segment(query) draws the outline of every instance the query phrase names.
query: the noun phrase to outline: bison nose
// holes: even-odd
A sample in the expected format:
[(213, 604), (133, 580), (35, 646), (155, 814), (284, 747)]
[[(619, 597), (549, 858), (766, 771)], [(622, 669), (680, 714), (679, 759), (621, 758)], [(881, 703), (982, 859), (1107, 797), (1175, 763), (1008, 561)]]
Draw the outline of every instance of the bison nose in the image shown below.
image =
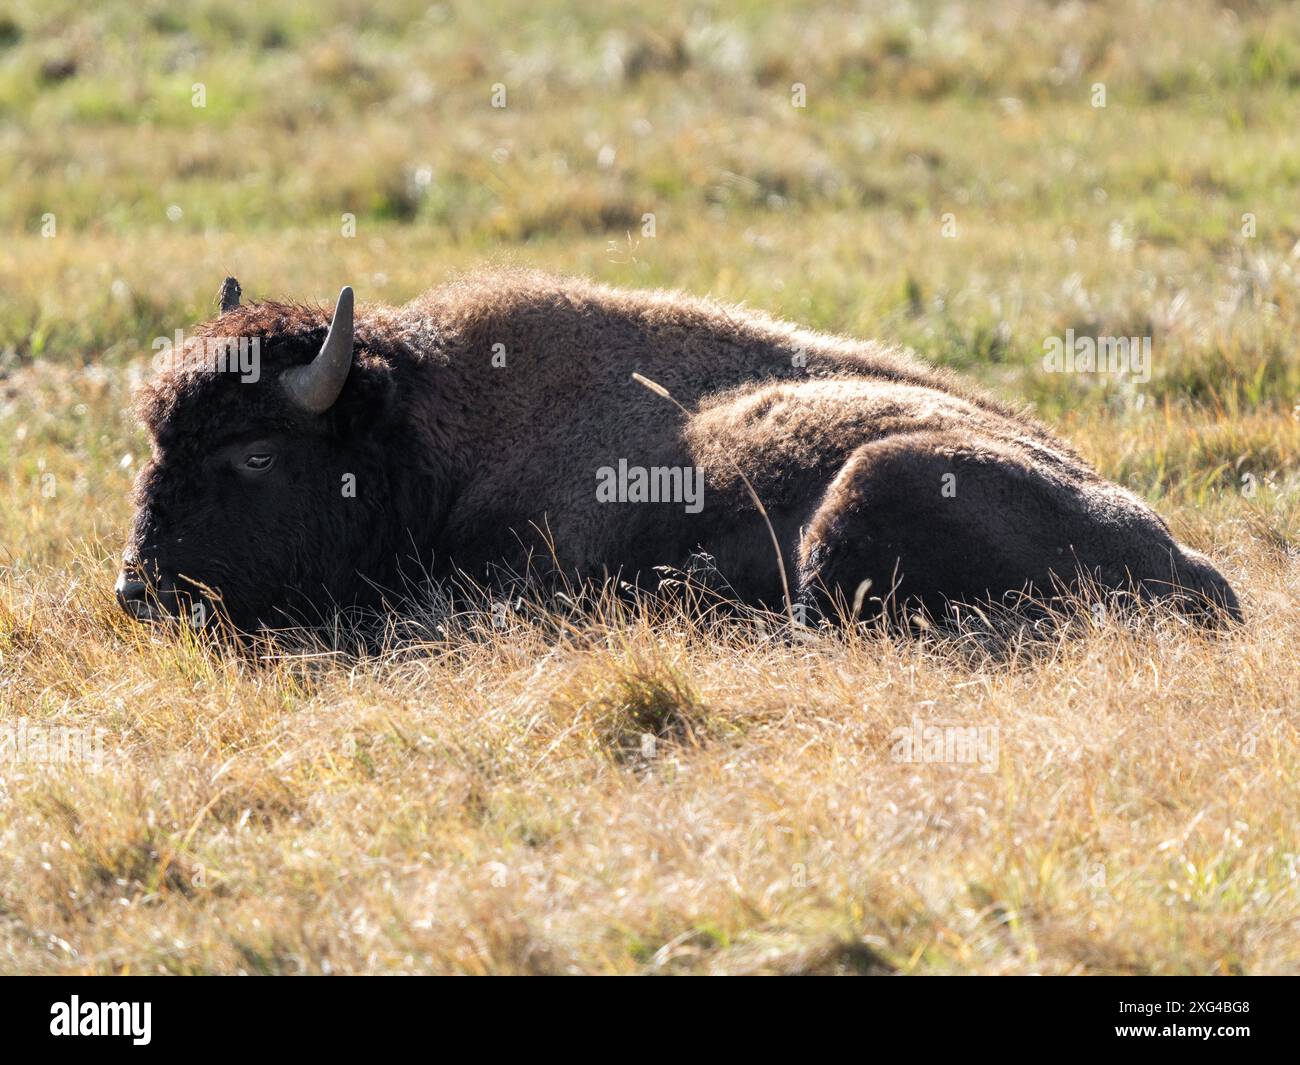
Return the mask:
[(157, 616), (157, 610), (149, 598), (147, 585), (133, 574), (124, 569), (118, 576), (114, 589), (118, 603), (125, 612), (138, 620), (154, 620)]

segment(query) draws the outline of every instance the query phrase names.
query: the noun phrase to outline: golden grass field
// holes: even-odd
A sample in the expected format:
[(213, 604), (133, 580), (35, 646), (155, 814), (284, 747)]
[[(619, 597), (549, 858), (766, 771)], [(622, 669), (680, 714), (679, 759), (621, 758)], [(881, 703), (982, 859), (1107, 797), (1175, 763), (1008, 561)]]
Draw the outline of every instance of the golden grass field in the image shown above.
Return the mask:
[[(1300, 973), (1300, 360), (1293, 345), (1300, 323), (1300, 11), (1271, 3), (814, 3), (786, 13), (755, 2), (675, 7), (581, 0), (550, 14), (520, 0), (438, 3), (15, 0), (0, 18), (0, 972), (58, 973)], [(138, 627), (117, 610), (111, 589), (130, 514), (128, 488), (149, 449), (130, 412), (132, 388), (149, 372), (150, 341), (210, 315), (221, 278), (236, 273), (248, 298), (327, 300), (346, 282), (365, 300), (398, 301), (483, 263), (522, 263), (628, 286), (668, 286), (761, 308), (820, 329), (893, 340), (1029, 406), (1111, 477), (1149, 499), (1184, 541), (1211, 554), (1242, 596), (1246, 623), (1210, 636), (1169, 617), (1110, 618), (996, 653), (960, 636), (810, 631), (795, 639), (753, 619), (718, 625), (607, 604), (580, 616), (525, 606), (505, 620), (467, 615), (380, 652), (355, 652), (344, 633), (307, 651), (269, 643), (237, 655), (188, 633)], [(1065, 333), (1152, 337), (1151, 381), (1043, 372), (1044, 339)], [(893, 730), (915, 722), (980, 728), (998, 738), (988, 765), (897, 761)], [(99, 737), (103, 757), (40, 758), (35, 736)]]

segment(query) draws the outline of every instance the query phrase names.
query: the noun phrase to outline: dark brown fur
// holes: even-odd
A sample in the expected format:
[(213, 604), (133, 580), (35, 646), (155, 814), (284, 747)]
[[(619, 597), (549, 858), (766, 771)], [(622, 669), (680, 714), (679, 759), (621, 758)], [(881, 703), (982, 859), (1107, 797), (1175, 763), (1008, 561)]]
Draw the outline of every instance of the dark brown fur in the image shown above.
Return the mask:
[[(946, 603), (1073, 584), (1082, 571), (1105, 587), (1159, 598), (1183, 588), (1182, 607), (1238, 609), (1231, 588), (1204, 558), (1177, 544), (1160, 518), (1130, 493), (1101, 479), (1075, 452), (1033, 419), (947, 375), (875, 343), (821, 335), (752, 312), (666, 292), (626, 292), (526, 271), (480, 275), (432, 291), (401, 308), (359, 307), (352, 371), (338, 403), (322, 416), (305, 416), (286, 402), (275, 380), (282, 369), (311, 360), (330, 322), (327, 309), (269, 302), (238, 307), (199, 328), (198, 335), (261, 337), (261, 381), (199, 369), (168, 369), (147, 386), (140, 408), (157, 450), (136, 486), (139, 511), (127, 553), (128, 566), (219, 591), (228, 614), (243, 627), (349, 603), (373, 603), (413, 573), (463, 571), (478, 579), (525, 572), (652, 583), (656, 566), (681, 566), (706, 551), (739, 599), (780, 608), (782, 592), (770, 538), (737, 471), (746, 474), (771, 516), (800, 601), (823, 608), (871, 581), (866, 611), (880, 610), (882, 597), (942, 610)], [(642, 467), (702, 467), (706, 481), (702, 511), (689, 515), (681, 503), (600, 503), (595, 472), (620, 460)], [(254, 482), (232, 473), (231, 458), (250, 439), (270, 440), (279, 458), (272, 473)], [(634, 371), (658, 382), (695, 413), (690, 417), (632, 380)], [(339, 491), (345, 473), (356, 476), (356, 498)], [(506, 352), (506, 367), (493, 366), (493, 350)]]

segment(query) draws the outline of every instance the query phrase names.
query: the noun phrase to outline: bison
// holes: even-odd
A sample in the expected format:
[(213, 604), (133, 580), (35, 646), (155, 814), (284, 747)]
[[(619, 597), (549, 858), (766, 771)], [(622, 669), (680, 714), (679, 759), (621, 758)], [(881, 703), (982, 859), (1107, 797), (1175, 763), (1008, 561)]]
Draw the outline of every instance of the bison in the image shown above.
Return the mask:
[[(1046, 597), (1084, 584), (1214, 621), (1240, 616), (1234, 591), (1206, 557), (1176, 542), (1163, 520), (1133, 494), (1101, 478), (1077, 453), (1028, 415), (883, 344), (814, 333), (756, 312), (663, 291), (628, 291), (511, 269), (472, 276), (430, 291), (403, 306), (353, 306), (353, 290), (344, 287), (334, 309), (282, 302), (240, 303), (238, 282), (226, 279), (220, 316), (202, 325), (143, 389), (139, 409), (154, 449), (134, 488), (137, 509), (116, 591), (121, 607), (140, 620), (178, 617), (196, 603), (242, 630), (272, 628), (349, 606), (382, 606), (415, 579), (466, 574), (489, 588), (507, 578), (605, 580), (647, 589), (664, 570), (706, 555), (736, 602), (867, 618), (900, 606), (942, 614), (959, 603)], [(254, 374), (205, 358), (230, 337), (251, 344), (261, 363)]]

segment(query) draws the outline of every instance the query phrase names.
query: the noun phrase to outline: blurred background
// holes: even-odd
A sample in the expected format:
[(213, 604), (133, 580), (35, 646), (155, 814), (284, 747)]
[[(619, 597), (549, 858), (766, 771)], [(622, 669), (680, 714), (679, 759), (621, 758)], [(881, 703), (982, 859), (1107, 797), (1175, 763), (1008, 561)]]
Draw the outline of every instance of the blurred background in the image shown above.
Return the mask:
[[(1300, 13), (1293, 4), (1188, 2), (814, 3), (787, 10), (765, 4), (458, 3), (273, 0), (183, 3), (15, 0), (0, 17), (0, 365), (9, 387), (0, 410), (0, 474), (20, 496), (63, 461), (60, 479), (120, 499), (144, 446), (123, 409), (153, 340), (210, 315), (221, 278), (236, 273), (249, 297), (327, 300), (346, 282), (365, 300), (398, 302), (477, 264), (515, 261), (631, 286), (672, 286), (769, 310), (813, 327), (893, 340), (1035, 406), (1112, 475), (1151, 498), (1208, 505), (1250, 471), (1264, 487), (1295, 468), (1298, 363), (1294, 355), (1300, 156), (1295, 119), (1300, 80)], [(1041, 372), (1045, 337), (1075, 334), (1153, 337), (1152, 381)], [(63, 528), (30, 524), (36, 552), (57, 552)]]

